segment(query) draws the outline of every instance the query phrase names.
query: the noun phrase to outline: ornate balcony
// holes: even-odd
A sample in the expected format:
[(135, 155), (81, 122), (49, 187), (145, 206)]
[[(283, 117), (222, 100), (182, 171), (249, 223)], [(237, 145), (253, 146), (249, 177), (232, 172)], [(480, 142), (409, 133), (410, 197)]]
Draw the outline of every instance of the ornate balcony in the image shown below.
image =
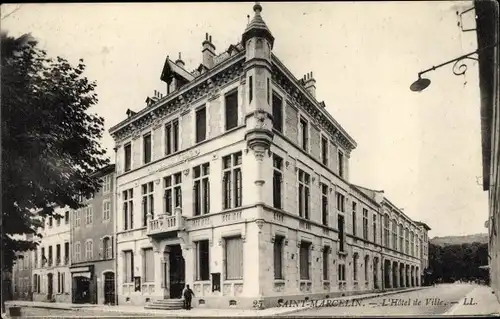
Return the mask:
[(167, 237), (175, 234), (179, 231), (184, 229), (185, 221), (186, 218), (181, 215), (182, 211), (178, 207), (173, 215), (162, 214), (155, 218), (154, 219), (148, 218), (147, 231), (147, 236), (162, 237)]

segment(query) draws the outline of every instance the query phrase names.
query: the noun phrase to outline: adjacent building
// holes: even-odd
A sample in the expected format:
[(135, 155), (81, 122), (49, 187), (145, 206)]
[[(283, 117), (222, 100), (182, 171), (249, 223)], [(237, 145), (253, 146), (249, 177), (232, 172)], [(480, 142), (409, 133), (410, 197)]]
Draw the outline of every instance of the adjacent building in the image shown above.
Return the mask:
[(272, 306), (285, 299), (333, 296), (420, 285), (423, 268), (421, 256), (426, 254), (428, 228), (413, 221), (385, 197), (383, 192), (352, 185), (349, 178), (349, 160), (357, 143), (325, 109), (325, 103), (317, 99), (312, 71), (298, 80), (273, 52), (275, 39), (261, 16), (262, 6), (255, 4), (253, 18), (244, 31), (240, 41), (219, 54), (208, 33), (202, 44), (202, 64), (190, 72), (180, 57), (175, 61), (167, 57), (160, 77), (166, 84), (166, 96), (156, 93), (146, 100), (146, 107), (137, 112), (127, 111), (128, 118), (109, 130), (115, 141), (116, 161), (116, 225), (117, 291), (119, 304), (146, 304), (154, 300), (179, 298), (184, 284), (190, 284), (196, 295), (194, 306), (255, 308)]
[(500, 303), (500, 175), (500, 86), (499, 82), (500, 68), (499, 64), (500, 56), (498, 44), (499, 40), (499, 20), (498, 3), (491, 1), (474, 1), (476, 16), (478, 45), (479, 77), (481, 104), (480, 114), (481, 118), (481, 129), (483, 176), (483, 189), (489, 193), (489, 211), (487, 224), (489, 231), (489, 253), (490, 283)]
[[(32, 277), (33, 257), (33, 253), (30, 251), (23, 252), (19, 252), (17, 255), (17, 259), (13, 266), (11, 279), (12, 281), (12, 299), (19, 300), (32, 300)], [(33, 234), (24, 235), (19, 239), (26, 240), (33, 240)]]
[(95, 193), (93, 197), (85, 201), (85, 206), (72, 212), (72, 225), (70, 235), (70, 239), (73, 254), (70, 268), (73, 291), (72, 298), (72, 303), (111, 304), (115, 304), (115, 280), (114, 235), (114, 180), (115, 164), (106, 166), (94, 174), (103, 181), (99, 191)]
[(70, 259), (70, 213), (68, 209), (56, 208), (54, 212), (55, 217), (48, 217), (43, 220), (43, 227), (38, 232), (43, 236), (34, 240), (38, 242), (37, 248), (32, 253), (33, 258), (32, 279), (33, 301), (71, 302), (71, 281), (69, 269)]

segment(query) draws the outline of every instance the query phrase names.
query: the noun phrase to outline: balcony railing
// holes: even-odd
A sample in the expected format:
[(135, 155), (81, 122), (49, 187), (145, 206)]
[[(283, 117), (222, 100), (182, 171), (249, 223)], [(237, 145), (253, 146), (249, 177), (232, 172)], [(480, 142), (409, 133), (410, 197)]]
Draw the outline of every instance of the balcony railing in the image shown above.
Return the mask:
[(155, 235), (177, 231), (183, 228), (184, 224), (184, 219), (179, 211), (173, 215), (169, 215), (163, 214), (154, 219), (149, 219), (147, 227), (147, 236)]

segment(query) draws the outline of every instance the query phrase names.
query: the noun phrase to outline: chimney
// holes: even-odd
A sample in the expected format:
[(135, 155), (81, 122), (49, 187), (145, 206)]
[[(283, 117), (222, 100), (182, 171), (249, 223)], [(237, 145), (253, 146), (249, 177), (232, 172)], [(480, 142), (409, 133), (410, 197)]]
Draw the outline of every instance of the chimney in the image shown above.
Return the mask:
[(185, 64), (181, 57), (181, 52), (179, 52), (179, 57), (175, 62), (175, 64), (182, 68), (184, 68)]
[(212, 42), (212, 36), (207, 33), (206, 32), (206, 37), (202, 44), (202, 64), (208, 68), (209, 69), (213, 67), (214, 63), (214, 58), (216, 54), (215, 51), (216, 49)]
[(316, 81), (315, 80), (313, 77), (313, 74), (314, 73), (310, 72), (303, 76), (303, 81), (305, 89), (314, 97), (316, 97), (315, 92), (316, 94), (316, 89), (315, 85)]

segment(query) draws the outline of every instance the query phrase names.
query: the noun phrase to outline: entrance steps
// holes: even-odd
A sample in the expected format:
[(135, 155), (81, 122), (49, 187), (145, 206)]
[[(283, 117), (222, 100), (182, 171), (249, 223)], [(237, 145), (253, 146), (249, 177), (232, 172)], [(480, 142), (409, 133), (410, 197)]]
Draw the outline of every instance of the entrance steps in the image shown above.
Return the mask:
[(159, 299), (161, 300), (156, 300), (150, 303), (145, 306), (145, 309), (168, 310), (176, 310), (183, 309), (183, 305), (184, 305), (183, 299)]

